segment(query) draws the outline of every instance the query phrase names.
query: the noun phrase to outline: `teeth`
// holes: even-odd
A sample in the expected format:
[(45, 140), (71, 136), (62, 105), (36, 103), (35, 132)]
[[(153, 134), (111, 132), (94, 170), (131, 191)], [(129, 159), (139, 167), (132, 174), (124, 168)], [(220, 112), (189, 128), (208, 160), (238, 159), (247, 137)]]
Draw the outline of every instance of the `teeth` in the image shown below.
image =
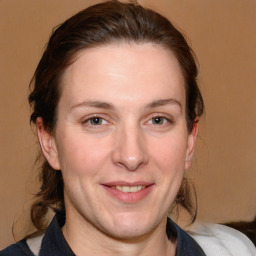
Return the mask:
[(111, 187), (114, 188), (118, 190), (123, 192), (130, 193), (137, 192), (145, 188), (145, 186), (138, 185), (140, 186), (115, 186)]

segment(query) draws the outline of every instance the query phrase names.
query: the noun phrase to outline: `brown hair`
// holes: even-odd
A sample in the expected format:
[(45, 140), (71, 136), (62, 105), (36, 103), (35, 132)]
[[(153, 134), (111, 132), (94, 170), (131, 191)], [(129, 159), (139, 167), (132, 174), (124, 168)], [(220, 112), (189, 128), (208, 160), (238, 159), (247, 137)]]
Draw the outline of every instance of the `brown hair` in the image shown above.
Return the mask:
[[(33, 110), (31, 117), (31, 122), (35, 123), (38, 116), (42, 117), (46, 130), (53, 133), (57, 119), (56, 110), (61, 95), (60, 80), (67, 67), (74, 61), (79, 51), (88, 48), (120, 41), (139, 43), (152, 43), (164, 47), (173, 53), (179, 62), (185, 80), (186, 102), (186, 116), (188, 131), (191, 132), (195, 121), (202, 115), (204, 108), (203, 100), (196, 81), (197, 73), (198, 72), (193, 53), (182, 35), (166, 18), (151, 10), (144, 8), (136, 3), (122, 3), (118, 1), (107, 1), (90, 7), (85, 9), (73, 16), (55, 29), (51, 36), (31, 82), (32, 91), (29, 97), (29, 102)], [(55, 171), (45, 159), (39, 174), (41, 185), (40, 190), (36, 196), (37, 199), (32, 206), (31, 211), (31, 218), (34, 225), (38, 230), (42, 230), (46, 228), (45, 216), (50, 208), (56, 211), (65, 211), (63, 189), (63, 182), (61, 170)], [(196, 209), (194, 212), (189, 196), (188, 186), (185, 179), (178, 194), (177, 205), (182, 205), (195, 219)]]

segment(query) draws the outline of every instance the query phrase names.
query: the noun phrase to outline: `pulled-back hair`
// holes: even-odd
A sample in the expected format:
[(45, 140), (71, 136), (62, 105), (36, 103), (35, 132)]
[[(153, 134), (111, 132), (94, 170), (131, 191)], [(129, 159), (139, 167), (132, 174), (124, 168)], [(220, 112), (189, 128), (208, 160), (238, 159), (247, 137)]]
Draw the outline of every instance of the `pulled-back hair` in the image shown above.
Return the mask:
[[(162, 47), (172, 52), (177, 59), (181, 68), (185, 81), (186, 103), (186, 117), (188, 132), (191, 132), (194, 124), (202, 114), (204, 109), (204, 103), (196, 81), (198, 71), (192, 51), (181, 33), (164, 17), (150, 9), (146, 9), (134, 2), (126, 3), (122, 3), (118, 1), (107, 1), (90, 7), (81, 11), (67, 20), (53, 31), (42, 57), (38, 65), (30, 85), (32, 90), (29, 96), (29, 102), (33, 111), (31, 115), (31, 122), (36, 123), (37, 117), (42, 117), (46, 129), (49, 133), (53, 133), (55, 128), (57, 117), (57, 108), (61, 95), (61, 89), (60, 82), (63, 75), (68, 66), (74, 62), (77, 55), (80, 51), (89, 48), (119, 42), (124, 42), (140, 44), (147, 43), (151, 43)], [(65, 211), (63, 185), (64, 187), (61, 170), (54, 170), (45, 159), (41, 167), (39, 176), (41, 184), (40, 190), (36, 195), (36, 200), (33, 204), (31, 210), (31, 219), (35, 227), (39, 230), (43, 230), (47, 227), (45, 217), (49, 209), (55, 211)], [(194, 220), (196, 212), (191, 202), (187, 182), (184, 180), (175, 203), (185, 208), (191, 215)]]

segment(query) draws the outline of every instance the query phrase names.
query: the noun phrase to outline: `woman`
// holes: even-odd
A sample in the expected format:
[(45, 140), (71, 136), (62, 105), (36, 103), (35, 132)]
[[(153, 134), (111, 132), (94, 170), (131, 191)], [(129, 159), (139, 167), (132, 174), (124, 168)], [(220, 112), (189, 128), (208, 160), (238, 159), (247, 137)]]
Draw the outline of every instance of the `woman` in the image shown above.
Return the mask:
[[(178, 205), (183, 206), (195, 219), (195, 212), (190, 202), (184, 172), (191, 166), (198, 128), (197, 123), (204, 110), (203, 100), (196, 82), (197, 70), (193, 55), (183, 36), (172, 25), (167, 19), (134, 3), (123, 4), (117, 1), (110, 1), (89, 7), (69, 19), (56, 29), (51, 37), (34, 75), (34, 86), (29, 98), (33, 111), (30, 120), (36, 124), (38, 137), (45, 160), (41, 170), (41, 189), (31, 210), (31, 219), (38, 231), (38, 236), (21, 241), (2, 251), (0, 255), (184, 255), (206, 255), (197, 242), (167, 217), (169, 210)], [(49, 209), (53, 209), (57, 213), (48, 228), (45, 217)]]

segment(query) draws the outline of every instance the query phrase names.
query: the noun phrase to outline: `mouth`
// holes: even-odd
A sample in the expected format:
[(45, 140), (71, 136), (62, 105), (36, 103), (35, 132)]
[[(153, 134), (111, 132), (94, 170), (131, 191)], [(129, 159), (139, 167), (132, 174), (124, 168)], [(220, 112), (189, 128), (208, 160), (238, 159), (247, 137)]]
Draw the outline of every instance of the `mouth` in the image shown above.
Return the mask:
[(146, 187), (147, 186), (140, 185), (138, 186), (111, 186), (112, 189), (114, 189), (118, 190), (122, 192), (129, 193), (135, 193), (139, 191), (140, 191)]
[(153, 183), (138, 182), (134, 183), (120, 182), (115, 182), (107, 184), (102, 184), (103, 186), (110, 196), (115, 198), (119, 200), (120, 201), (128, 203), (136, 202), (140, 201), (148, 196), (153, 189), (154, 185)]

